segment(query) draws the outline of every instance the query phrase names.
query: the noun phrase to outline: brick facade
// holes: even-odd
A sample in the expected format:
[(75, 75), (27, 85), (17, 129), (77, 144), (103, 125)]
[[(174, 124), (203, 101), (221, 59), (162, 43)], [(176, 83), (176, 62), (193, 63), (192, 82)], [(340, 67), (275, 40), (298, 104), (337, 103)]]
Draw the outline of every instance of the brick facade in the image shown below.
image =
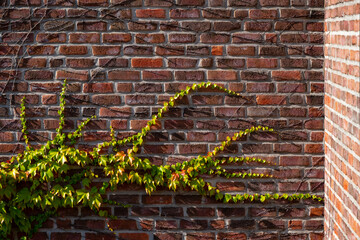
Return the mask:
[(326, 155), (325, 194), (326, 198), (325, 223), (326, 239), (360, 239), (360, 203), (359, 199), (360, 189), (360, 86), (360, 1), (338, 1), (327, 1), (325, 8), (325, 77), (326, 81), (325, 104), (325, 145)]
[[(273, 174), (278, 178), (253, 181), (241, 180), (211, 179), (221, 190), (229, 192), (311, 192), (322, 195), (324, 171), (323, 142), (323, 96), (324, 88), (323, 65), (323, 35), (324, 3), (320, 0), (122, 0), (7, 0), (1, 2), (0, 88), (3, 93), (0, 97), (0, 156), (2, 160), (23, 149), (18, 116), (20, 98), (26, 94), (32, 143), (38, 144), (53, 136), (58, 123), (56, 118), (62, 79), (68, 79), (67, 129), (72, 129), (83, 119), (94, 114), (99, 118), (91, 122), (79, 144), (81, 149), (90, 149), (96, 144), (110, 138), (109, 127), (113, 125), (118, 137), (126, 136), (141, 128), (162, 103), (179, 90), (193, 83), (204, 81), (215, 82), (242, 94), (246, 98), (236, 98), (212, 91), (195, 93), (171, 110), (149, 136), (141, 154), (160, 164), (182, 161), (207, 152), (227, 136), (240, 129), (258, 124), (276, 128), (278, 134), (254, 135), (229, 148), (226, 153), (233, 156), (246, 155), (263, 157), (279, 165), (274, 167), (260, 167), (265, 172)], [(323, 205), (312, 202), (280, 202), (232, 204), (222, 204), (187, 191), (175, 193), (164, 190), (148, 197), (139, 185), (120, 186), (118, 192), (108, 193), (108, 198), (132, 204), (131, 208), (107, 207), (119, 219), (110, 221), (92, 215), (88, 209), (66, 209), (59, 211), (59, 216), (48, 221), (35, 239), (80, 239), (291, 239), (315, 240), (323, 238)], [(259, 170), (257, 165), (244, 166), (239, 165), (228, 168)], [(115, 230), (116, 236), (108, 230), (107, 223)]]

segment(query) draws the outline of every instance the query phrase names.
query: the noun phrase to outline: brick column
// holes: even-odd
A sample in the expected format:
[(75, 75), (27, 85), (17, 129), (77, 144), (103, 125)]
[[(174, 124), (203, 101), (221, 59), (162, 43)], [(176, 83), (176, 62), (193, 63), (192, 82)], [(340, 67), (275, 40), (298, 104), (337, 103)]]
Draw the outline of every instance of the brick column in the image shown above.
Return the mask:
[(326, 79), (325, 86), (326, 90), (325, 99), (325, 145), (326, 159), (325, 192), (326, 196), (325, 221), (325, 239), (360, 239), (360, 158), (360, 88), (360, 54), (359, 50), (360, 44), (359, 32), (360, 14), (360, 1), (326, 0), (325, 9), (325, 75)]

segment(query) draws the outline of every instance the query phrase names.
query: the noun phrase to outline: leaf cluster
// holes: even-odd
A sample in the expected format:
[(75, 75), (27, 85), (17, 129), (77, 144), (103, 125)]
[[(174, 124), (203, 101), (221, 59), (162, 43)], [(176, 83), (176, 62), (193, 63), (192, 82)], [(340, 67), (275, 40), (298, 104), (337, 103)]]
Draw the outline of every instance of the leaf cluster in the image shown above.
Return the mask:
[[(30, 146), (26, 124), (25, 111), (25, 100), (23, 99), (21, 106), (21, 116), (22, 131), (26, 146), (24, 152), (6, 162), (0, 162), (0, 238), (7, 239), (14, 230), (24, 233), (23, 239), (31, 237), (48, 217), (56, 213), (57, 209), (61, 208), (88, 207), (101, 216), (110, 217), (101, 207), (107, 204), (127, 206), (117, 202), (107, 200), (105, 192), (116, 190), (119, 185), (129, 183), (143, 185), (147, 194), (151, 194), (159, 188), (165, 187), (174, 191), (185, 188), (197, 191), (200, 195), (212, 197), (223, 202), (264, 201), (272, 199), (283, 199), (287, 200), (306, 199), (323, 200), (319, 196), (307, 194), (250, 194), (246, 193), (233, 195), (223, 192), (204, 179), (204, 176), (217, 176), (229, 178), (270, 178), (274, 176), (247, 172), (230, 172), (224, 168), (224, 164), (245, 162), (243, 163), (256, 162), (262, 164), (272, 164), (263, 159), (243, 157), (220, 158), (216, 156), (232, 143), (247, 135), (256, 132), (273, 132), (271, 128), (259, 126), (240, 131), (229, 137), (212, 151), (205, 155), (172, 165), (164, 165), (158, 166), (151, 163), (148, 159), (137, 158), (136, 154), (144, 142), (145, 137), (152, 127), (178, 100), (194, 91), (204, 88), (213, 88), (234, 96), (239, 96), (234, 92), (209, 82), (196, 84), (177, 93), (168, 101), (136, 135), (117, 140), (114, 131), (111, 127), (111, 140), (100, 144), (90, 152), (80, 150), (73, 146), (82, 135), (82, 131), (92, 117), (81, 123), (74, 132), (67, 134), (63, 132), (65, 121), (64, 113), (66, 80), (60, 95), (59, 124), (54, 139), (37, 148)], [(111, 147), (115, 149), (120, 145), (133, 144), (125, 153), (121, 151), (111, 154), (100, 154), (104, 148)], [(101, 169), (105, 179), (94, 173), (94, 169)], [(39, 212), (39, 214), (29, 215), (29, 210)], [(93, 182), (100, 182), (100, 186)]]

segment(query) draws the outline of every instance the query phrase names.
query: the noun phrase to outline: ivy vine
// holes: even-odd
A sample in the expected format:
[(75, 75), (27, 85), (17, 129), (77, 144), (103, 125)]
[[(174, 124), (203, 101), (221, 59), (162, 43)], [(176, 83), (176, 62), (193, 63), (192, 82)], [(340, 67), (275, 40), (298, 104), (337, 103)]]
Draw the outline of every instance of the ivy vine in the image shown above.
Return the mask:
[[(264, 174), (245, 172), (230, 172), (224, 168), (223, 164), (243, 162), (255, 162), (263, 164), (272, 164), (266, 160), (258, 158), (240, 157), (220, 158), (216, 156), (233, 142), (245, 136), (255, 132), (274, 132), (271, 128), (259, 126), (254, 127), (235, 133), (232, 137), (228, 136), (220, 145), (206, 155), (172, 165), (154, 165), (147, 159), (138, 158), (136, 154), (144, 142), (145, 137), (152, 127), (177, 101), (191, 92), (204, 88), (211, 88), (220, 90), (230, 95), (240, 96), (239, 94), (210, 82), (195, 84), (176, 94), (167, 102), (158, 111), (140, 132), (129, 137), (117, 140), (114, 131), (111, 127), (111, 140), (100, 144), (90, 152), (80, 150), (73, 146), (82, 135), (82, 131), (86, 125), (94, 116), (81, 123), (74, 132), (68, 134), (63, 132), (65, 121), (64, 113), (66, 81), (65, 81), (60, 95), (59, 124), (54, 139), (39, 147), (35, 148), (30, 145), (29, 141), (25, 115), (25, 98), (22, 99), (20, 116), (23, 136), (26, 146), (24, 152), (0, 164), (0, 239), (6, 239), (15, 231), (20, 232), (23, 240), (30, 238), (41, 226), (43, 222), (60, 208), (88, 207), (100, 216), (109, 217), (108, 212), (100, 209), (104, 204), (119, 205), (123, 204), (113, 201), (107, 200), (104, 194), (108, 191), (115, 190), (118, 185), (129, 183), (143, 185), (147, 194), (152, 194), (158, 187), (165, 187), (175, 191), (182, 188), (189, 188), (204, 196), (213, 197), (219, 201), (236, 203), (246, 201), (259, 201), (263, 202), (270, 199), (283, 199), (288, 200), (311, 199), (319, 201), (324, 201), (321, 197), (309, 194), (280, 194), (276, 193), (256, 194), (233, 194), (224, 193), (203, 178), (204, 175), (221, 176), (228, 178), (270, 178), (274, 176)], [(117, 147), (126, 144), (133, 144), (126, 152), (120, 151), (113, 154), (100, 154), (103, 149), (109, 147)], [(90, 185), (94, 180), (100, 178), (94, 171), (94, 167), (101, 168), (108, 181), (102, 183), (101, 188)], [(30, 216), (26, 213), (33, 209), (40, 210), (41, 214)], [(78, 169), (75, 173), (69, 169)]]

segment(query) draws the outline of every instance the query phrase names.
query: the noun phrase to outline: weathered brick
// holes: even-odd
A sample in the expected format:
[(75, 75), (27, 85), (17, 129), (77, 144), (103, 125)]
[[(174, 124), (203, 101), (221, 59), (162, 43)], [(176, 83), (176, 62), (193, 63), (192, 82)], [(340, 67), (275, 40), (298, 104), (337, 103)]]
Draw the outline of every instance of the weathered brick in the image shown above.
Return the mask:
[[(40, 46), (27, 46), (27, 50), (30, 56), (31, 55), (53, 55), (55, 52), (55, 46), (50, 46), (42, 45)], [(60, 47), (59, 53), (62, 54), (61, 47)]]
[(92, 46), (92, 51), (95, 56), (104, 55), (119, 55), (121, 51), (121, 47), (117, 46)]
[(103, 42), (106, 43), (121, 43), (130, 42), (132, 38), (131, 34), (125, 33), (105, 33), (101, 36), (103, 37)]
[(136, 13), (136, 17), (141, 18), (165, 18), (165, 15), (166, 13), (164, 9), (138, 9), (134, 12)]
[(88, 53), (88, 50), (86, 46), (70, 46), (61, 45), (59, 49), (59, 53), (65, 55), (84, 55)]
[(200, 11), (197, 9), (171, 9), (170, 12), (170, 18), (179, 19), (184, 19), (199, 18), (200, 16)]
[(163, 43), (165, 40), (165, 38), (164, 34), (136, 34), (134, 38), (135, 38), (136, 43), (140, 44), (157, 43)]

